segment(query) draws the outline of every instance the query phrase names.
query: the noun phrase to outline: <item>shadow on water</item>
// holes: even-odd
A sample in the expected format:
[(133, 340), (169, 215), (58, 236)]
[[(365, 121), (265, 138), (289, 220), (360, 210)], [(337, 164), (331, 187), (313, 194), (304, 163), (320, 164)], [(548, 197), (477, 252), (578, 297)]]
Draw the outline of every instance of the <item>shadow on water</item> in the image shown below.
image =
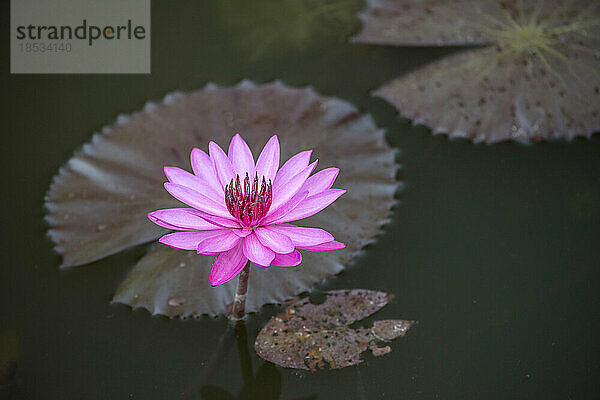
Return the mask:
[[(265, 362), (260, 366), (256, 374), (253, 373), (252, 360), (248, 343), (246, 324), (242, 321), (233, 326), (229, 325), (219, 340), (218, 348), (209, 362), (206, 374), (202, 379), (203, 385), (200, 390), (202, 399), (219, 400), (252, 399), (275, 400), (280, 398), (282, 390), (281, 375), (273, 363)], [(220, 365), (232, 347), (234, 337), (236, 339), (243, 385), (237, 396), (218, 386), (206, 384), (214, 373), (219, 369)], [(317, 400), (317, 394), (306, 397), (299, 398), (296, 400)]]
[(3, 364), (0, 368), (0, 399), (4, 399), (11, 400), (16, 398), (17, 381), (16, 376), (17, 368), (17, 364), (15, 360), (11, 360)]
[(0, 331), (0, 399), (12, 400), (17, 398), (18, 394), (17, 361), (19, 356), (20, 338), (17, 332), (12, 330), (8, 330), (6, 331)]

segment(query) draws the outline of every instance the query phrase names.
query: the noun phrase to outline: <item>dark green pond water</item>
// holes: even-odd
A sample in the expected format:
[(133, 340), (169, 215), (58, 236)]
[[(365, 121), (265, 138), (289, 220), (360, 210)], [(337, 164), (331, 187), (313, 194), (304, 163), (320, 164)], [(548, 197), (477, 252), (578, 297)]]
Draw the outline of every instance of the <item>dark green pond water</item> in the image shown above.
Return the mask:
[[(304, 17), (296, 2), (281, 2), (152, 1), (152, 75), (9, 75), (8, 34), (2, 41), (2, 137), (2, 236), (0, 256), (0, 353), (14, 360), (10, 386), (1, 387), (0, 399), (180, 399), (218, 398), (216, 386), (237, 397), (252, 367), (255, 374), (264, 363), (251, 348), (259, 328), (280, 308), (268, 305), (246, 323), (248, 349), (226, 334), (226, 319), (170, 320), (109, 302), (117, 286), (145, 249), (144, 245), (86, 266), (59, 271), (60, 259), (45, 234), (43, 198), (53, 175), (75, 150), (104, 125), (113, 122), (117, 114), (138, 111), (148, 99), (160, 99), (167, 91), (198, 89), (210, 80), (227, 86), (245, 78), (264, 83), (277, 78), (293, 86), (311, 85), (320, 93), (346, 99), (374, 117), (378, 125), (386, 129), (389, 143), (401, 150), (399, 179), (405, 184), (385, 232), (345, 271), (317, 289), (368, 288), (393, 292), (397, 297), (375, 317), (417, 319), (420, 324), (392, 344), (393, 352), (378, 359), (368, 354), (360, 367), (312, 373), (265, 366), (257, 393), (249, 398), (384, 399), (589, 399), (600, 389), (599, 362), (600, 251), (600, 136), (568, 143), (544, 143), (528, 147), (512, 143), (488, 146), (450, 140), (398, 118), (390, 105), (369, 95), (369, 91), (405, 72), (451, 51), (447, 49), (403, 48), (350, 44), (345, 39), (360, 28), (353, 14), (362, 7), (359, 1), (349, 1), (328, 24), (317, 18)], [(9, 3), (3, 1), (1, 19), (6, 34), (9, 25)], [(214, 357), (221, 337), (228, 351)]]

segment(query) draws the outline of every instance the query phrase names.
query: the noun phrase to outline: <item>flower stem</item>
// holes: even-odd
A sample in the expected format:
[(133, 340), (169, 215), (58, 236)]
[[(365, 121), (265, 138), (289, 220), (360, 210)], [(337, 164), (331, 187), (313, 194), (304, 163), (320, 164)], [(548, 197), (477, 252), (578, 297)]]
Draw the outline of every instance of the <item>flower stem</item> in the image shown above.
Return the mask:
[(246, 298), (248, 287), (248, 282), (250, 270), (250, 263), (248, 262), (244, 268), (243, 268), (238, 277), (238, 284), (235, 296), (231, 314), (231, 318), (236, 320), (244, 317), (245, 313), (245, 308)]

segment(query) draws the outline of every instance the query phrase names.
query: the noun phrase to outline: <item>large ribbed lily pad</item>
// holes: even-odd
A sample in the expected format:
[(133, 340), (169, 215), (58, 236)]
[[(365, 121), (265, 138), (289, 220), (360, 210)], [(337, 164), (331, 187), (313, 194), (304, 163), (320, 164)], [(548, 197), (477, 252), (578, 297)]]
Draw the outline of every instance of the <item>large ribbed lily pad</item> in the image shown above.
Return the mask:
[(491, 143), (506, 140), (529, 142), (545, 139), (572, 139), (577, 136), (589, 136), (600, 129), (600, 3), (590, 0), (563, 2), (548, 0), (462, 0), (458, 1), (370, 0), (367, 8), (360, 16), (363, 22), (363, 31), (354, 39), (359, 42), (400, 45), (490, 45), (483, 48), (467, 50), (418, 69), (386, 84), (373, 93), (395, 106), (402, 115), (428, 126), (436, 133), (443, 133), (453, 137), (465, 137), (477, 142)]
[[(202, 90), (187, 94), (179, 93), (169, 94), (161, 103), (148, 103), (143, 111), (128, 117), (119, 117), (116, 123), (97, 134), (59, 171), (47, 195), (49, 233), (63, 259), (63, 267), (82, 265), (118, 252), (126, 248), (155, 240), (168, 231), (158, 227), (146, 218), (146, 213), (157, 209), (181, 206), (164, 189), (163, 165), (177, 166), (190, 170), (189, 154), (193, 147), (206, 148), (210, 139), (225, 146), (234, 134), (241, 133), (252, 148), (261, 148), (272, 134), (279, 134), (282, 161), (301, 150), (311, 149), (321, 168), (335, 166), (342, 169), (335, 186), (349, 190), (344, 196), (327, 209), (308, 219), (300, 221), (299, 225), (323, 227), (349, 246), (345, 250), (323, 253), (304, 252), (301, 266), (290, 268), (252, 268), (246, 309), (253, 312), (266, 303), (284, 301), (342, 270), (357, 252), (375, 237), (387, 220), (398, 184), (395, 180), (395, 152), (386, 144), (383, 131), (377, 128), (369, 115), (360, 115), (352, 105), (338, 99), (320, 96), (311, 89), (290, 88), (279, 82), (258, 85), (245, 81), (234, 87), (223, 88), (210, 84)], [(233, 298), (236, 281), (212, 288), (208, 277), (213, 258), (154, 244), (128, 275), (115, 294), (113, 301), (145, 308), (155, 314), (184, 317), (193, 315), (225, 313)]]

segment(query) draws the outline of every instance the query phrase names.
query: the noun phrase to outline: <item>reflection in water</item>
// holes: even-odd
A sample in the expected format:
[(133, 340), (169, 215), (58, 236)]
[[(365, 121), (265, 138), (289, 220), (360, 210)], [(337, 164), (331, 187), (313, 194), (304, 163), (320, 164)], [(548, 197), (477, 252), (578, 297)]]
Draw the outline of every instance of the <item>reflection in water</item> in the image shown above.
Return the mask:
[(354, 366), (356, 374), (357, 394), (357, 399), (360, 400), (366, 400), (368, 399), (367, 394), (362, 376), (358, 365)]
[[(305, 50), (316, 43), (321, 43), (324, 37), (331, 37), (341, 42), (350, 34), (356, 20), (355, 15), (362, 2), (355, 0), (302, 0), (283, 2), (275, 2), (268, 0), (250, 1), (218, 2), (217, 12), (221, 15), (223, 23), (233, 38), (234, 42), (242, 51), (247, 52), (251, 60), (256, 60), (274, 54), (283, 54), (289, 49), (294, 52), (300, 52)], [(260, 29), (255, 28), (260, 25)]]
[[(201, 393), (202, 399), (219, 400), (251, 399), (272, 400), (280, 399), (281, 393), (281, 376), (274, 364), (267, 362), (263, 363), (254, 377), (245, 323), (240, 320), (235, 327), (229, 326), (221, 338), (219, 342), (218, 348), (209, 362), (209, 368), (205, 377), (204, 382), (208, 380), (209, 374), (217, 368), (227, 355), (227, 351), (231, 348), (230, 343), (234, 333), (236, 338), (243, 381), (243, 386), (238, 396), (233, 395), (223, 388), (211, 385), (205, 385), (201, 387)], [(296, 400), (313, 400), (317, 399), (317, 395), (313, 395)]]
[(9, 360), (0, 364), (0, 398), (9, 400), (15, 398), (16, 388), (16, 376), (17, 364), (15, 360)]
[(17, 359), (18, 357), (20, 340), (18, 334), (14, 331), (5, 331), (0, 333), (0, 399), (6, 399), (8, 400), (16, 398), (17, 386)]

